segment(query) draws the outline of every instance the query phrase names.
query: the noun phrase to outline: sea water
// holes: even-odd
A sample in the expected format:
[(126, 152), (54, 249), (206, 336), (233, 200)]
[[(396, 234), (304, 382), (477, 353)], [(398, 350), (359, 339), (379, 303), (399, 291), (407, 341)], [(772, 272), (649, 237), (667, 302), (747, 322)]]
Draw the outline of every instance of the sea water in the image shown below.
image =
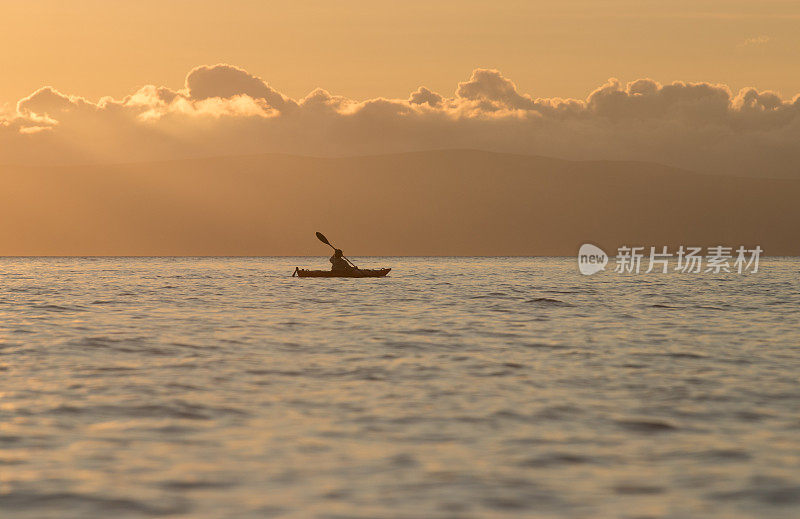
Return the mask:
[(327, 258), (0, 258), (0, 515), (4, 518), (250, 517), (333, 518), (503, 518), (510, 517), (787, 518), (800, 516), (800, 259), (763, 259), (756, 274), (579, 274), (575, 258), (359, 258), (363, 266), (394, 268), (385, 279), (305, 279), (289, 277), (296, 266), (325, 269)]

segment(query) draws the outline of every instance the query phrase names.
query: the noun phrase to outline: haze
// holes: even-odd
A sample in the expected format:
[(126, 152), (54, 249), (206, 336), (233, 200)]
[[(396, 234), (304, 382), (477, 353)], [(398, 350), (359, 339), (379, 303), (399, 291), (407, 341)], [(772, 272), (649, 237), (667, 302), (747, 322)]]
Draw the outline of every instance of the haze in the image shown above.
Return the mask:
[(3, 190), (0, 194), (0, 255), (326, 255), (330, 251), (313, 237), (316, 230), (324, 230), (353, 257), (368, 255), (574, 255), (580, 244), (592, 241), (613, 254), (620, 245), (663, 246), (761, 246), (768, 255), (800, 255), (795, 229), (800, 217), (800, 180), (752, 179), (703, 175), (640, 163), (574, 162), (545, 158), (472, 151), (455, 150), (352, 158), (310, 158), (276, 155), (173, 161), (134, 165), (57, 168), (5, 167), (2, 171)]
[(768, 254), (799, 253), (793, 241), (800, 171), (800, 75), (795, 60), (800, 50), (800, 5), (790, 1), (601, 2), (477, 1), (381, 2), (140, 1), (134, 2), (3, 1), (0, 40), (6, 50), (0, 57), (0, 181), (4, 202), (0, 254), (314, 254), (313, 230), (334, 231), (360, 254), (571, 254), (586, 240), (610, 247), (631, 242), (664, 246), (693, 238), (703, 245), (761, 245)]

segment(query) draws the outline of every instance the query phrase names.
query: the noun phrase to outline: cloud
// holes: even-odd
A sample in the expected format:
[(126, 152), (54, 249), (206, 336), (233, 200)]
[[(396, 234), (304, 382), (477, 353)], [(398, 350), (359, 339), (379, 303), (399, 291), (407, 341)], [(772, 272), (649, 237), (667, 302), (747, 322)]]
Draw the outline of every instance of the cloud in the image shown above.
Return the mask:
[(53, 88), (48, 86), (40, 89), (28, 96), (20, 100), (17, 104), (17, 111), (21, 113), (33, 113), (41, 115), (46, 115), (50, 114), (57, 115), (90, 105), (87, 101), (81, 98), (64, 95)]
[(786, 99), (776, 93), (748, 88), (735, 93), (724, 84), (679, 82), (664, 85), (647, 78), (625, 83), (613, 78), (591, 92), (586, 99), (538, 98), (520, 91), (511, 79), (494, 69), (475, 69), (468, 80), (457, 84), (451, 96), (421, 86), (405, 99), (380, 98), (355, 100), (318, 88), (297, 101), (277, 91), (262, 79), (238, 67), (222, 64), (191, 69), (181, 90), (148, 84), (122, 99), (103, 98), (95, 102), (45, 86), (12, 106), (0, 110), (0, 163), (59, 164), (82, 162), (119, 162), (274, 152), (310, 155), (352, 155), (448, 148), (475, 148), (495, 151), (544, 155), (577, 160), (596, 159), (652, 161), (699, 171), (745, 175), (800, 177), (800, 98)]
[(748, 38), (741, 42), (736, 46), (740, 47), (755, 47), (764, 45), (770, 41), (771, 41), (771, 37), (764, 35), (753, 37)]
[(262, 100), (270, 107), (280, 111), (284, 111), (296, 106), (295, 102), (268, 86), (266, 82), (260, 78), (251, 74), (240, 68), (224, 64), (218, 64), (213, 66), (203, 66), (197, 67), (190, 71), (186, 78), (185, 87), (190, 99), (199, 101), (211, 98), (231, 98), (237, 96), (248, 96), (253, 99)]
[(444, 99), (441, 95), (421, 86), (414, 92), (410, 96), (408, 102), (412, 105), (421, 105), (426, 104), (432, 108), (436, 108), (440, 107)]
[(519, 93), (515, 84), (501, 74), (498, 70), (490, 69), (475, 69), (469, 81), (460, 83), (456, 91), (457, 99), (475, 102), (480, 109), (486, 111), (535, 109), (535, 102), (528, 96)]

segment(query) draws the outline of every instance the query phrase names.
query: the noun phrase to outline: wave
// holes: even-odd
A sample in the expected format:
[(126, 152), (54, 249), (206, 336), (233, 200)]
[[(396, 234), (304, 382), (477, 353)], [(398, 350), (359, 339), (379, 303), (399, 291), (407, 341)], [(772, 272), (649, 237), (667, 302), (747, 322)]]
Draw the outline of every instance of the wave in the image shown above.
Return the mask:
[(0, 494), (0, 508), (6, 512), (15, 511), (38, 510), (46, 509), (67, 511), (84, 510), (85, 516), (109, 517), (113, 514), (143, 514), (152, 516), (178, 514), (188, 512), (188, 504), (180, 502), (167, 507), (161, 503), (157, 505), (139, 500), (120, 498), (103, 497), (95, 495), (70, 492), (56, 492), (52, 493), (21, 491), (11, 492)]
[(556, 299), (546, 298), (537, 298), (526, 301), (526, 303), (531, 304), (535, 304), (541, 306), (566, 307), (573, 307), (576, 305)]
[(646, 433), (652, 433), (669, 432), (678, 430), (678, 427), (666, 421), (655, 419), (623, 419), (614, 421), (616, 424), (630, 431)]
[(44, 310), (58, 312), (86, 311), (81, 307), (77, 306), (71, 307), (52, 304), (37, 304), (35, 305), (31, 305), (31, 308), (39, 310)]

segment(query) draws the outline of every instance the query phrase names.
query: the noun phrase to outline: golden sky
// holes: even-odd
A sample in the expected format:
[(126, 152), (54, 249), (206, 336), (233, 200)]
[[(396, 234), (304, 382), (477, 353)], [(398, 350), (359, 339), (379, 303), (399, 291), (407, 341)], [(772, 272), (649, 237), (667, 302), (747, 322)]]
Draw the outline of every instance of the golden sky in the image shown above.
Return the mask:
[(98, 1), (0, 1), (0, 71), (0, 164), (52, 165), (117, 163), (270, 153), (312, 156), (350, 156), (443, 149), (473, 149), (580, 160), (637, 160), (707, 173), (796, 178), (800, 173), (800, 1), (679, 1), (621, 0), (557, 2), (444, 0), (291, 2), (182, 0)]
[[(771, 254), (798, 254), (794, 236), (800, 167), (800, 1), (679, 1), (619, 0), (559, 2), (509, 0), (365, 1), (162, 0), (114, 1), (0, 0), (0, 227), (1, 254), (313, 254), (297, 230), (329, 230), (367, 254), (568, 254), (583, 241), (659, 236), (669, 243), (691, 238), (768, 245)], [(594, 212), (604, 215), (603, 225), (587, 235)], [(643, 221), (638, 214), (651, 205), (657, 194), (653, 219)], [(379, 244), (384, 231), (403, 245)], [(705, 219), (702, 227), (668, 213)], [(434, 184), (445, 194), (430, 198)], [(547, 220), (558, 210), (558, 226)]]
[(146, 83), (181, 88), (186, 71), (203, 64), (232, 63), (268, 80), (275, 89), (299, 99), (317, 87), (358, 100), (379, 96), (405, 98), (421, 84), (446, 95), (476, 67), (495, 68), (514, 80), (520, 90), (536, 97), (584, 97), (611, 76), (628, 82), (645, 76), (666, 84), (675, 80), (725, 83), (735, 91), (747, 86), (778, 91), (788, 99), (800, 91), (800, 2), (789, 0), (697, 0), (691, 1), (607, 0), (551, 1), (529, 0), (419, 0), (389, 1), (139, 0), (132, 2), (100, 0), (1, 0), (0, 5), (0, 104), (12, 104), (44, 85), (94, 100), (106, 95), (121, 98)]

